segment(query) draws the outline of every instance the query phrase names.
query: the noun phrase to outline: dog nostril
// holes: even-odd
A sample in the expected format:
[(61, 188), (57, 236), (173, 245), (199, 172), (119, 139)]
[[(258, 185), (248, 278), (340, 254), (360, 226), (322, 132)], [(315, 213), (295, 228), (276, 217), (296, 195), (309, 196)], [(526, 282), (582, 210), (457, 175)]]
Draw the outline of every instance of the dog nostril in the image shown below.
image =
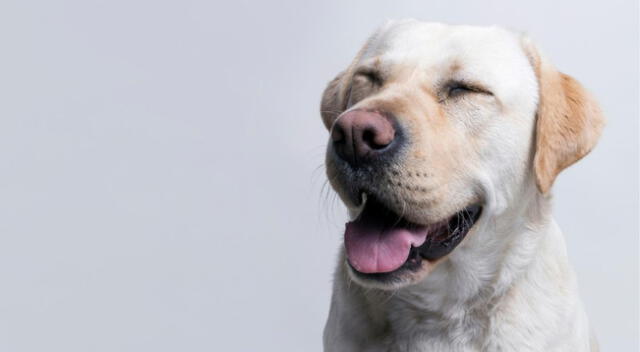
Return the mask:
[(345, 137), (344, 133), (340, 127), (335, 125), (331, 132), (331, 139), (333, 143), (339, 143), (343, 141)]
[(377, 150), (382, 149), (389, 145), (391, 141), (389, 138), (384, 138), (384, 136), (381, 136), (381, 131), (378, 131), (374, 128), (366, 128), (362, 134), (362, 139), (364, 143), (372, 149)]
[(363, 141), (373, 149), (378, 149), (376, 148), (375, 137), (375, 132), (371, 129), (365, 129), (363, 132), (362, 137)]

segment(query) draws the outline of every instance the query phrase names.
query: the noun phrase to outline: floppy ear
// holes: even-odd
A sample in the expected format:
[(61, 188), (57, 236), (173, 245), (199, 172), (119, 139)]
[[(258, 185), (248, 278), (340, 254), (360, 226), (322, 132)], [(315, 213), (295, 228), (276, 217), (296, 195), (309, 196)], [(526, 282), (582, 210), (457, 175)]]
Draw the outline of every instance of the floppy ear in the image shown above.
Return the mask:
[(345, 99), (345, 89), (343, 82), (342, 82), (345, 72), (343, 71), (336, 76), (326, 87), (322, 96), (320, 110), (323, 122), (326, 128), (329, 130), (335, 120), (345, 109), (346, 104)]
[(524, 41), (524, 47), (535, 70), (539, 85), (539, 100), (537, 112), (535, 145), (534, 170), (538, 189), (544, 194), (548, 193), (556, 177), (560, 172), (585, 156), (595, 145), (605, 124), (605, 120), (597, 103), (591, 95), (573, 78), (556, 70), (536, 49), (530, 42)]

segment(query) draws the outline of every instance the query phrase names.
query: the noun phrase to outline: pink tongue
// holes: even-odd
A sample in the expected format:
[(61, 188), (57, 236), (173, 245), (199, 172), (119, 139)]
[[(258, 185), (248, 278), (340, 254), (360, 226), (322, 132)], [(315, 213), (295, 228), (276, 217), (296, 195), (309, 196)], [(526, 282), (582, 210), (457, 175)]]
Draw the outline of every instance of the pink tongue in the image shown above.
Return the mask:
[(393, 271), (401, 267), (408, 258), (411, 246), (417, 247), (421, 245), (425, 242), (428, 232), (426, 228), (409, 229), (405, 228), (391, 228), (387, 229), (374, 222), (362, 221), (354, 221), (346, 224), (345, 239), (345, 245), (348, 259), (351, 265), (358, 271), (364, 273), (384, 273)]

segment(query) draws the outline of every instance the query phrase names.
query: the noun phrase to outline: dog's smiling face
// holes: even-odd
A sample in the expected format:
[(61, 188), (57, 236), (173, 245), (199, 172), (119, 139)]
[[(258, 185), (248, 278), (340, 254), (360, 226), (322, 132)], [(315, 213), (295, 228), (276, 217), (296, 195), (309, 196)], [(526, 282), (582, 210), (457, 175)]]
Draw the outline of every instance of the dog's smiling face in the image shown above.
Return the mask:
[(540, 70), (538, 56), (518, 34), (495, 27), (452, 26), (411, 21), (390, 22), (372, 36), (349, 67), (335, 78), (324, 92), (321, 109), (323, 121), (331, 135), (326, 158), (327, 174), (330, 182), (352, 214), (353, 220), (346, 225), (345, 244), (347, 263), (353, 279), (364, 285), (386, 288), (399, 287), (421, 280), (468, 236), (472, 236), (477, 224), (513, 203), (531, 183), (551, 183), (558, 171), (569, 165), (561, 165), (548, 172), (550, 180), (533, 176), (535, 147), (536, 113), (538, 109)]

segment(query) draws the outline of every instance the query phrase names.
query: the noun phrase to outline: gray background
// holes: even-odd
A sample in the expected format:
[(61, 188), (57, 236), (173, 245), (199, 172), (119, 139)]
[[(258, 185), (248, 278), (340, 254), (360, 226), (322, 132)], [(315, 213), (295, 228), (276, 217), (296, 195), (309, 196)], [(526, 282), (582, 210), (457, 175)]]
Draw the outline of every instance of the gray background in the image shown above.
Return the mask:
[(407, 17), (467, 24), (498, 24), (527, 31), (562, 70), (575, 76), (598, 97), (610, 123), (596, 152), (561, 175), (555, 189), (557, 219), (566, 234), (571, 259), (579, 277), (582, 295), (604, 351), (632, 351), (637, 349), (638, 315), (638, 7), (634, 1), (400, 1), (236, 2), (220, 5), (210, 1), (2, 1), (0, 11), (0, 351), (320, 351), (321, 332), (328, 309), (331, 276), (345, 215), (332, 193), (321, 190), (325, 179), (322, 163), (326, 135), (318, 114), (319, 97), (327, 81), (346, 65), (372, 30), (387, 19)]

